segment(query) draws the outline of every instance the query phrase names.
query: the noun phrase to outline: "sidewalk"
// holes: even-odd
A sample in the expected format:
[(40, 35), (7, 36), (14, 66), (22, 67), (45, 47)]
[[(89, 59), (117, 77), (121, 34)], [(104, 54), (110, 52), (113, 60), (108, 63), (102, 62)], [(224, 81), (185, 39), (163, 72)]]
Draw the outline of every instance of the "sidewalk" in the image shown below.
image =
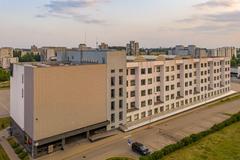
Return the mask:
[(7, 137), (8, 134), (6, 130), (2, 130), (4, 131), (0, 131), (0, 143), (4, 149), (10, 159), (11, 160), (20, 160), (17, 155), (16, 155), (14, 151), (8, 142), (5, 137)]

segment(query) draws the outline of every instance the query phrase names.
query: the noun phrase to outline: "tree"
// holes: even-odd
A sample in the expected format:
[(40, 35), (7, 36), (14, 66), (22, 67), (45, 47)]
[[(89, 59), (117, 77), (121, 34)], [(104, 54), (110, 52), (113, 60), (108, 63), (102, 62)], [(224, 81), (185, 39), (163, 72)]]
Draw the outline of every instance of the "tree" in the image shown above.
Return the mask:
[(0, 70), (0, 82), (9, 81), (10, 79), (10, 73), (8, 71), (1, 69)]
[(33, 54), (32, 53), (28, 53), (20, 57), (19, 61), (22, 62), (33, 62), (36, 60), (33, 58)]

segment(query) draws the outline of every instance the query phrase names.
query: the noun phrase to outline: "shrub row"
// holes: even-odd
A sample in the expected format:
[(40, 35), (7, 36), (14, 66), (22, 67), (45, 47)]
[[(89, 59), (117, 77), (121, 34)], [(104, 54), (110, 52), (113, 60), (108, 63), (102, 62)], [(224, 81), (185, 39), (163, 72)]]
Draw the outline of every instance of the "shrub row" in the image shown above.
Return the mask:
[(189, 136), (184, 138), (178, 142), (174, 144), (169, 145), (160, 150), (155, 152), (148, 156), (142, 157), (140, 157), (140, 160), (159, 160), (163, 158), (165, 156), (186, 146), (187, 146), (205, 137), (222, 129), (232, 124), (240, 121), (240, 112), (232, 116), (228, 119), (222, 122), (223, 123), (216, 124), (209, 129), (205, 131), (201, 132), (197, 134), (193, 134)]
[(23, 147), (20, 146), (14, 139), (15, 138), (10, 137), (12, 138), (9, 138), (7, 139), (9, 143), (14, 150), (15, 152), (21, 160), (29, 160), (29, 158), (28, 154)]

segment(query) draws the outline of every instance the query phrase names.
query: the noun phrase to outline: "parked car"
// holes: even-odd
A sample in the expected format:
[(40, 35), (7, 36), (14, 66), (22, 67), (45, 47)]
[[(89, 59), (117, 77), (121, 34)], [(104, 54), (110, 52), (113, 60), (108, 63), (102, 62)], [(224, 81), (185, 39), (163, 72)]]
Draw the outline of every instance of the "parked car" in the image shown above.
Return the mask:
[(137, 142), (133, 142), (135, 143), (132, 143), (132, 148), (133, 152), (137, 153), (141, 155), (145, 156), (149, 154), (150, 154), (150, 152), (148, 148), (142, 144)]

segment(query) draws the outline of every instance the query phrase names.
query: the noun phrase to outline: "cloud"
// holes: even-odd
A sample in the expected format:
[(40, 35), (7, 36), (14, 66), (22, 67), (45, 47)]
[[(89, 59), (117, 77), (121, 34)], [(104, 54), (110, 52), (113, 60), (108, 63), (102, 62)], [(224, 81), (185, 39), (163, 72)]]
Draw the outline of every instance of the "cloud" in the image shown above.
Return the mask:
[[(240, 1), (230, 0), (211, 0), (204, 3), (197, 4), (192, 7), (197, 8), (203, 8), (200, 10), (195, 10), (192, 15), (189, 15), (191, 16), (176, 21), (179, 25), (180, 30), (191, 31), (212, 32), (217, 33), (215, 32), (224, 33), (231, 32), (240, 31), (240, 10), (239, 5), (240, 7)], [(211, 12), (207, 9), (211, 8)], [(215, 9), (218, 8), (221, 7), (221, 9)]]
[[(47, 11), (45, 13), (36, 15), (37, 18), (55, 17), (62, 18), (69, 18), (77, 21), (80, 22), (88, 24), (105, 24), (105, 20), (103, 20), (99, 14), (99, 5), (104, 4), (110, 2), (110, 0), (53, 0), (46, 4), (42, 7)], [(98, 12), (98, 17), (97, 14), (94, 12)]]
[(209, 0), (209, 1), (202, 3), (197, 4), (192, 7), (199, 8), (205, 8), (220, 7), (230, 7), (234, 5), (236, 1), (234, 0)]

